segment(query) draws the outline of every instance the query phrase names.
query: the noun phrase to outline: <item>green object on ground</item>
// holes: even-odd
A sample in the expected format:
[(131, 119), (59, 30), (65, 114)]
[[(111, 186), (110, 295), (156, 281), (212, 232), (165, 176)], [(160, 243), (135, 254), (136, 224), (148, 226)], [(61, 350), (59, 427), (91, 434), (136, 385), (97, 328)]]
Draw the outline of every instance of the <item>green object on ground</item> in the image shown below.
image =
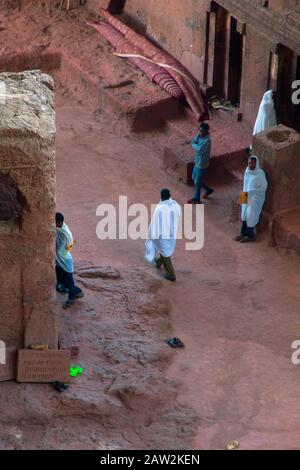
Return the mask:
[(81, 366), (77, 365), (71, 365), (70, 368), (70, 376), (73, 377), (77, 377), (77, 375), (82, 375), (83, 373), (83, 368)]

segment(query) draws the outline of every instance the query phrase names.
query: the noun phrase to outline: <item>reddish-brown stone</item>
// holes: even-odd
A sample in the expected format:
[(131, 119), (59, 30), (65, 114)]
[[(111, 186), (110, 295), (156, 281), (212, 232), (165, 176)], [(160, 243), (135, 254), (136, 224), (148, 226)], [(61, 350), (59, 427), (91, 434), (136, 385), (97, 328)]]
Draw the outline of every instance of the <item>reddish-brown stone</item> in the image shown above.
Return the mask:
[(259, 156), (262, 166), (265, 170), (268, 176), (269, 184), (265, 209), (269, 214), (274, 215), (279, 214), (281, 211), (291, 209), (300, 204), (300, 170), (299, 166), (300, 144), (300, 134), (292, 129), (285, 126), (279, 125), (256, 136), (255, 135), (253, 149), (254, 154)]
[[(68, 393), (60, 395), (48, 386), (2, 384), (0, 410), (1, 432), (0, 447), (4, 449), (48, 448), (75, 449), (170, 448), (223, 449), (229, 441), (238, 440), (242, 449), (294, 449), (299, 447), (299, 400), (300, 374), (291, 361), (291, 342), (296, 340), (300, 329), (298, 284), (299, 268), (296, 257), (286, 257), (267, 247), (265, 241), (258, 236), (258, 243), (242, 246), (231, 241), (241, 227), (228, 225), (231, 202), (241, 189), (243, 182), (216, 176), (211, 183), (217, 191), (206, 207), (206, 237), (204, 251), (187, 253), (180, 242), (174, 260), (179, 284), (171, 286), (161, 279), (162, 274), (149, 267), (150, 278), (141, 265), (145, 243), (127, 240), (99, 242), (95, 235), (94, 201), (117, 202), (118, 188), (133, 201), (140, 201), (149, 205), (158, 200), (160, 189), (167, 184), (178, 201), (183, 203), (192, 192), (162, 170), (160, 159), (163, 147), (177, 135), (173, 120), (168, 128), (137, 139), (116, 136), (116, 127), (121, 122), (117, 103), (112, 114), (99, 99), (101, 85), (127, 80), (133, 69), (112, 58), (103, 44), (86, 31), (84, 10), (74, 10), (69, 16), (58, 9), (54, 22), (49, 26), (49, 19), (32, 9), (8, 22), (2, 49), (15, 54), (30, 46), (34, 49), (37, 37), (47, 40), (50, 29), (53, 47), (59, 45), (65, 51), (61, 70), (56, 70), (59, 133), (58, 146), (58, 202), (67, 215), (76, 236), (75, 261), (87, 266), (110, 264), (121, 269), (122, 279), (84, 279), (87, 298), (62, 314), (65, 331), (73, 328), (78, 336), (68, 343), (80, 345), (80, 359), (75, 360), (84, 367), (84, 374), (73, 381)], [(187, 346), (183, 354), (175, 354), (166, 347), (164, 339), (177, 333)], [(10, 285), (21, 276), (18, 266), (7, 264), (5, 282)], [(255, 100), (249, 100), (254, 116), (261, 96), (254, 83)], [(26, 224), (36, 238), (34, 218), (30, 217)], [(226, 133), (235, 141), (237, 133), (230, 126)], [(96, 108), (102, 112), (91, 114), (84, 106)], [(263, 79), (252, 74), (253, 79), (263, 85)], [(295, 214), (290, 218), (291, 228), (295, 228)], [(290, 15), (284, 19), (288, 25), (295, 16)], [(221, 134), (217, 145), (222, 148), (224, 140)], [(243, 1), (244, 5), (259, 5), (253, 1)], [(104, 111), (108, 112), (109, 124), (104, 119)], [(58, 294), (58, 301), (62, 303), (66, 298)], [(144, 83), (142, 77), (135, 76), (136, 81)], [(179, 118), (177, 130), (184, 122)], [(250, 68), (256, 67), (254, 58)], [(228, 1), (226, 5), (239, 5)]]
[(0, 126), (0, 280), (1, 313), (0, 320), (0, 336), (7, 346), (23, 347), (35, 343), (47, 343), (51, 349), (57, 347), (57, 323), (54, 302), (54, 235), (53, 223), (55, 210), (55, 121), (53, 106), (53, 93), (51, 89), (51, 78), (38, 71), (30, 72), (0, 74), (0, 81), (5, 84), (5, 93), (0, 102), (1, 121)]

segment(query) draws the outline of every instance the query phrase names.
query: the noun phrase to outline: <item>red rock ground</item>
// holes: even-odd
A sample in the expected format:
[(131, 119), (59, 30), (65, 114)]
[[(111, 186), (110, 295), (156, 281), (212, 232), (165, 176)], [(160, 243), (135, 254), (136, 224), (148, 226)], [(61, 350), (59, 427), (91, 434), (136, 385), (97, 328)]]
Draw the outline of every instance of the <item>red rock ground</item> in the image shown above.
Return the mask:
[[(299, 298), (299, 259), (293, 254), (267, 247), (266, 239), (260, 236), (257, 244), (245, 246), (232, 242), (239, 225), (229, 223), (233, 199), (237, 192), (236, 183), (228, 177), (211, 177), (217, 193), (206, 207), (205, 248), (199, 253), (185, 252), (183, 242), (179, 242), (174, 261), (179, 276), (176, 284), (167, 284), (156, 271), (143, 263), (144, 245), (142, 241), (100, 242), (96, 236), (96, 207), (103, 202), (117, 203), (119, 195), (127, 195), (130, 202), (157, 203), (161, 187), (170, 187), (175, 198), (182, 204), (190, 196), (191, 190), (162, 168), (162, 149), (170, 135), (164, 130), (135, 135), (130, 133), (117, 114), (106, 107), (95, 113), (65, 88), (66, 82), (57, 88), (57, 208), (64, 212), (75, 237), (75, 257), (78, 281), (83, 287), (87, 296), (70, 311), (61, 312), (62, 344), (72, 342), (80, 346), (80, 356), (73, 360), (84, 367), (84, 374), (72, 380), (69, 390), (60, 396), (50, 385), (1, 384), (0, 421), (0, 448), (7, 449), (141, 449), (158, 448), (181, 449), (223, 449), (229, 440), (239, 440), (242, 449), (294, 449), (299, 447), (300, 437), (299, 425), (300, 409), (299, 401), (300, 371), (291, 361), (291, 345), (300, 335)], [(16, 15), (1, 44), (1, 54), (16, 47), (12, 40), (14, 31), (27, 21), (27, 28), (24, 32), (28, 46), (35, 32), (45, 27), (45, 20), (35, 10), (23, 16)], [(66, 40), (81, 59), (87, 52), (71, 41), (73, 26), (82, 20), (74, 13), (69, 18), (63, 17), (63, 37), (55, 36), (56, 41)], [(108, 265), (121, 272), (116, 279), (99, 277), (90, 280), (79, 276), (87, 267)], [(168, 336), (179, 336), (187, 347), (182, 351), (172, 351), (163, 343)], [(64, 299), (58, 295), (58, 304)]]

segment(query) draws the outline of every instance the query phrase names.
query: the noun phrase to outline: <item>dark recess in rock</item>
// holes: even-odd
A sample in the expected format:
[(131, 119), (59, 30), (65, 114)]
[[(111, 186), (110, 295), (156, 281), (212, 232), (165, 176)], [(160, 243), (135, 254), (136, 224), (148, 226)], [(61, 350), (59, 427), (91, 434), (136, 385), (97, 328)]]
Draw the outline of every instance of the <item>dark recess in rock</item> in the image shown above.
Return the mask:
[(22, 213), (22, 198), (20, 193), (16, 184), (8, 175), (0, 174), (0, 220), (5, 221), (18, 219)]

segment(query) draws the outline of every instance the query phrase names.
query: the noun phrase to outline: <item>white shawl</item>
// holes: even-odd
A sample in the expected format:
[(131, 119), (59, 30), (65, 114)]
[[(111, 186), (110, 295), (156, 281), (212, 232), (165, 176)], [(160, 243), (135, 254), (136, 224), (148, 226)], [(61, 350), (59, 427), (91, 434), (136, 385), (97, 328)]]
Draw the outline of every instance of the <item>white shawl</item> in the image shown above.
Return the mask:
[(176, 246), (179, 223), (181, 215), (181, 207), (174, 199), (168, 199), (170, 200), (160, 202), (156, 208), (148, 232), (148, 238), (146, 242), (146, 251), (145, 260), (151, 263), (155, 260), (156, 251), (164, 257), (171, 257), (175, 250)]
[(277, 120), (274, 102), (273, 97), (273, 91), (269, 90), (264, 94), (263, 99), (261, 103), (256, 121), (253, 132), (253, 135), (256, 135), (268, 129), (277, 125)]
[(258, 224), (260, 216), (266, 197), (266, 192), (268, 187), (268, 183), (266, 177), (265, 172), (261, 169), (258, 157), (250, 157), (256, 159), (256, 168), (253, 172), (247, 167), (244, 178), (244, 192), (248, 193), (248, 205), (242, 205), (242, 220), (247, 222), (247, 226), (251, 228), (255, 227)]

